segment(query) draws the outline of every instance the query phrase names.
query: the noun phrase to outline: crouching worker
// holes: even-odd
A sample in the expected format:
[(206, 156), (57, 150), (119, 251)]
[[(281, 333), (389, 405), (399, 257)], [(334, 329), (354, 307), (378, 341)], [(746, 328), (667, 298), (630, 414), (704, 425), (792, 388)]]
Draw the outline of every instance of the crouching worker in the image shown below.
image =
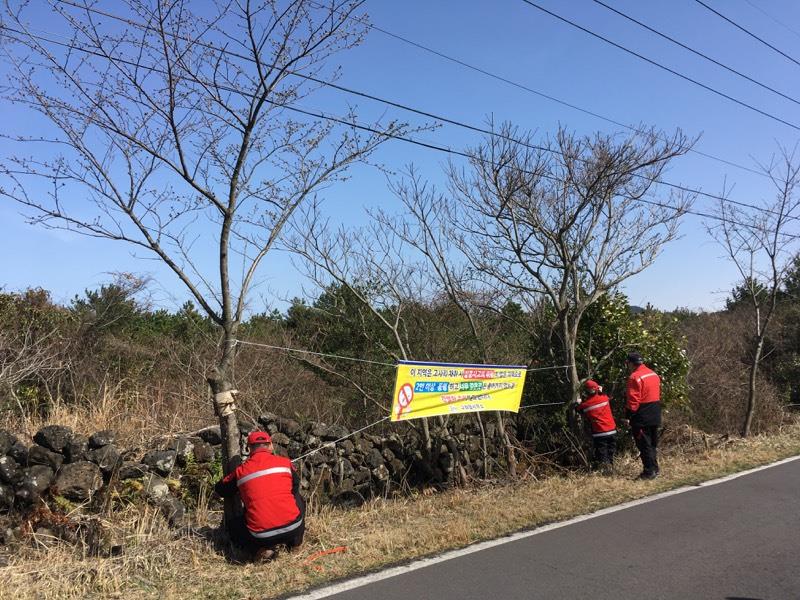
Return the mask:
[(594, 467), (607, 474), (611, 473), (613, 469), (613, 461), (616, 443), (616, 425), (611, 409), (609, 397), (602, 392), (602, 387), (593, 380), (588, 380), (583, 387), (583, 401), (576, 405), (576, 408), (590, 424), (594, 454)]
[(297, 547), (302, 543), (305, 527), (305, 503), (299, 492), (299, 478), (289, 459), (273, 454), (273, 446), (270, 435), (262, 431), (254, 431), (246, 438), (250, 453), (248, 459), (215, 485), (215, 490), (221, 497), (233, 497), (238, 492), (244, 507), (244, 514), (227, 527), (233, 543), (254, 554), (258, 560), (266, 560), (274, 556), (276, 545), (287, 545), (290, 549)]

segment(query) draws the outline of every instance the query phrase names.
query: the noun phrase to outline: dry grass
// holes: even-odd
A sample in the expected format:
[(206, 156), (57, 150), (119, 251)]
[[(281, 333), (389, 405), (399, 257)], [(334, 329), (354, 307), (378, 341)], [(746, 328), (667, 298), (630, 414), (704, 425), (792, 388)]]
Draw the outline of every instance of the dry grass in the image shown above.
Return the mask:
[[(357, 510), (312, 509), (305, 546), (297, 554), (282, 554), (268, 565), (233, 565), (214, 551), (210, 542), (201, 536), (169, 532), (154, 511), (132, 508), (115, 520), (115, 526), (125, 538), (125, 555), (109, 559), (83, 558), (72, 548), (56, 545), (49, 548), (24, 547), (9, 557), (9, 565), (0, 569), (0, 589), (5, 597), (42, 600), (52, 598), (268, 598), (394, 563), (438, 552), (591, 511), (611, 505), (800, 454), (800, 425), (791, 425), (776, 434), (747, 440), (687, 442), (662, 457), (662, 478), (652, 482), (632, 481), (640, 466), (631, 456), (620, 458), (617, 477), (610, 478), (587, 474), (568, 474), (504, 485), (493, 485), (397, 500), (376, 500)], [(345, 545), (348, 551), (325, 555), (309, 563), (307, 558), (319, 551)], [(205, 514), (211, 521), (217, 516)]]
[[(22, 416), (16, 414), (7, 416), (2, 428), (26, 435), (30, 440), (35, 433), (45, 425), (56, 424), (71, 427), (75, 432), (87, 435), (96, 431), (109, 429), (115, 432), (118, 444), (124, 447), (135, 447), (155, 437), (175, 434), (180, 431), (193, 431), (207, 424), (213, 417), (210, 402), (187, 394), (174, 398), (158, 392), (153, 396), (146, 396), (136, 392), (122, 393), (117, 389), (103, 388), (92, 401), (78, 404), (56, 401), (48, 407), (47, 418), (34, 414)], [(180, 410), (176, 409), (175, 404), (180, 405)]]

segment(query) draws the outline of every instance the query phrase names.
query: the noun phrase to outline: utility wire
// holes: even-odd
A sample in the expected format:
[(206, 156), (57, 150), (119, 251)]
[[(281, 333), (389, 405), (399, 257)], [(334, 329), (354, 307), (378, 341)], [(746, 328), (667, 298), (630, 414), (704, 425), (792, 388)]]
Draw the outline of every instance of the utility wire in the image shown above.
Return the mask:
[[(301, 73), (290, 72), (291, 75), (353, 95), (371, 100), (415, 114), (465, 129), (498, 138), (504, 139), (529, 148), (559, 155), (563, 157), (564, 153), (545, 146), (534, 144), (482, 127), (460, 121), (444, 116), (390, 100)], [(773, 214), (778, 214), (773, 210), (750, 203), (740, 201), (661, 179), (655, 178), (650, 178), (645, 175), (634, 173), (634, 177), (692, 194), (696, 194), (707, 198)], [(120, 57), (113, 57), (106, 54), (40, 35), (25, 32), (0, 24), (0, 29), (5, 29), (19, 35), (29, 36), (35, 39), (58, 45), (102, 58), (106, 60), (115, 60), (148, 71), (149, 67), (128, 61)], [(211, 46), (215, 51), (248, 60), (253, 58)], [(577, 158), (581, 162), (588, 163), (587, 159)], [(47, 35), (58, 35), (47, 32)], [(795, 220), (800, 217), (790, 217)]]
[(800, 32), (779, 20), (761, 7), (757, 4), (749, 0), (745, 0), (746, 3), (766, 16), (774, 22), (780, 26), (786, 29), (795, 35), (795, 36), (800, 38)]
[[(623, 128), (641, 134), (646, 132), (641, 129), (550, 95), (457, 58), (366, 21), (360, 17), (348, 15), (348, 18), (356, 21), (368, 28), (406, 44), (460, 66), (542, 98)], [(150, 26), (115, 14), (92, 7), (76, 3), (69, 0), (57, 0), (59, 3), (74, 7), (88, 12), (101, 15), (139, 28), (154, 29)], [(767, 177), (763, 172), (721, 157), (695, 149), (690, 149), (692, 153), (762, 177)], [(215, 50), (219, 52), (232, 52), (227, 49), (221, 49), (211, 44), (204, 43), (197, 40), (183, 40), (193, 42)], [(311, 0), (308, 2), (318, 8), (329, 9)], [(344, 11), (335, 11), (339, 14), (344, 14)], [(183, 39), (176, 35), (172, 35), (177, 39)]]
[(592, 0), (597, 4), (618, 15), (629, 21), (634, 23), (645, 29), (714, 64), (738, 76), (791, 102), (800, 105), (800, 101), (733, 68), (691, 47), (656, 29), (613, 7), (600, 0)]
[(682, 73), (626, 47), (571, 20), (545, 8), (530, 0), (521, 0), (526, 4), (594, 37), (627, 53), (712, 93), (791, 128), (800, 131), (800, 126), (734, 97), (713, 87)]
[(776, 47), (726, 16), (713, 8), (701, 0), (694, 0), (699, 4), (708, 10), (738, 29), (784, 57), (799, 66), (800, 66), (800, 62), (796, 59)]
[[(502, 167), (496, 163), (482, 159), (470, 153), (396, 134), (378, 130), (372, 127), (359, 124), (355, 122), (318, 112), (311, 111), (267, 100), (267, 102), (305, 115), (327, 120), (351, 127), (433, 150), (462, 157), (495, 167)], [(696, 211), (682, 207), (678, 207), (639, 197), (620, 195), (621, 198), (637, 202), (641, 202), (671, 210), (677, 213), (694, 215), (751, 229), (753, 225), (717, 215)], [(535, 173), (521, 169), (520, 172), (530, 175), (536, 175), (548, 180), (559, 181), (556, 177), (539, 173)], [(790, 239), (800, 239), (800, 235), (788, 234), (781, 234)]]
[[(343, 118), (327, 114), (321, 111), (308, 110), (295, 106), (279, 103), (268, 99), (264, 101), (271, 105), (314, 118), (326, 120), (355, 129), (382, 136), (432, 150), (477, 161), (483, 164), (496, 167), (501, 166), (466, 152), (401, 135), (384, 131)], [(682, 214), (689, 214), (720, 222), (751, 229), (753, 225), (726, 217), (682, 207), (678, 207), (665, 203), (638, 197), (620, 195), (621, 198), (667, 209)], [(524, 174), (540, 176), (546, 180), (559, 181), (556, 177), (544, 174), (521, 170)], [(235, 90), (231, 88), (217, 84), (219, 89), (252, 97), (256, 95)], [(800, 235), (788, 234), (780, 234), (789, 239), (800, 239)], [(139, 66), (143, 68), (156, 70), (152, 68)]]
[[(327, 114), (321, 111), (312, 111), (288, 104), (264, 99), (268, 104), (318, 119), (326, 120), (359, 130), (401, 141), (429, 149), (477, 161), (490, 166), (498, 167), (501, 166), (466, 152), (401, 135), (378, 129), (374, 127), (361, 124), (355, 121)], [(752, 225), (721, 216), (696, 211), (682, 207), (677, 207), (664, 203), (648, 200), (642, 197), (625, 196), (621, 195), (623, 199), (659, 206), (683, 214), (690, 214), (751, 229)], [(143, 65), (120, 58), (115, 58), (118, 62), (144, 70), (166, 75), (166, 71), (151, 66)], [(216, 83), (214, 85), (221, 90), (256, 99), (259, 95)], [(4, 25), (0, 24), (0, 28), (37, 39), (41, 37), (25, 32), (21, 32)], [(66, 43), (46, 39), (48, 42), (78, 50), (83, 49)], [(557, 181), (556, 177), (548, 175), (538, 174), (522, 171), (527, 174), (537, 175), (549, 180)], [(800, 235), (784, 234), (788, 239), (800, 239)], [(748, 205), (761, 211), (768, 209)], [(100, 53), (96, 53), (106, 59), (110, 58)], [(83, 50), (94, 54), (95, 52)]]

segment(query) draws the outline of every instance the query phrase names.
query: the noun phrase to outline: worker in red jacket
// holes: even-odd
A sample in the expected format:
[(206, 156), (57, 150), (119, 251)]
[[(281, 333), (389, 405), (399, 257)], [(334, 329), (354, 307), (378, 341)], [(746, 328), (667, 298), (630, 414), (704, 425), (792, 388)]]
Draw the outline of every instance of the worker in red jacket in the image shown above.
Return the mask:
[(594, 465), (600, 468), (603, 472), (610, 473), (612, 469), (616, 443), (616, 424), (611, 410), (610, 399), (603, 391), (601, 386), (593, 380), (589, 380), (584, 385), (583, 401), (576, 405), (576, 408), (590, 424), (594, 453)]
[(256, 554), (257, 559), (265, 560), (274, 557), (276, 545), (285, 545), (293, 549), (302, 543), (305, 527), (305, 503), (299, 492), (299, 478), (289, 459), (274, 454), (271, 436), (262, 430), (249, 433), (247, 441), (250, 452), (249, 458), (215, 485), (215, 490), (221, 497), (232, 497), (238, 492), (244, 507), (244, 515), (228, 527), (232, 542)]
[(639, 479), (652, 479), (659, 475), (659, 468), (657, 456), (658, 432), (661, 425), (660, 380), (659, 376), (644, 364), (642, 356), (638, 353), (633, 352), (627, 355), (626, 364), (629, 374), (626, 390), (626, 416), (629, 420), (631, 431), (640, 454), (643, 466)]

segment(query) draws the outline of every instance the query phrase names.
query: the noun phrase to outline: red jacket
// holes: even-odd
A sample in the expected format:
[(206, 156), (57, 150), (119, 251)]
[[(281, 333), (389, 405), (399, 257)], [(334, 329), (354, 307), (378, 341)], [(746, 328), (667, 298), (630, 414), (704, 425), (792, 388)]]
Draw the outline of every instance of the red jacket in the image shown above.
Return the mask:
[(258, 533), (288, 525), (303, 518), (295, 497), (299, 489), (299, 480), (289, 459), (274, 455), (265, 448), (256, 448), (246, 461), (216, 484), (215, 489), (222, 497), (232, 496), (238, 491), (245, 508), (245, 519), (247, 527), (251, 532)]
[(629, 415), (633, 415), (637, 413), (643, 405), (647, 404), (660, 402), (660, 379), (658, 375), (645, 365), (641, 365), (630, 374), (627, 381), (626, 398), (626, 409)]
[(588, 397), (576, 407), (588, 421), (591, 427), (593, 437), (600, 437), (612, 435), (616, 433), (616, 426), (611, 409), (609, 396), (601, 393), (597, 393)]

